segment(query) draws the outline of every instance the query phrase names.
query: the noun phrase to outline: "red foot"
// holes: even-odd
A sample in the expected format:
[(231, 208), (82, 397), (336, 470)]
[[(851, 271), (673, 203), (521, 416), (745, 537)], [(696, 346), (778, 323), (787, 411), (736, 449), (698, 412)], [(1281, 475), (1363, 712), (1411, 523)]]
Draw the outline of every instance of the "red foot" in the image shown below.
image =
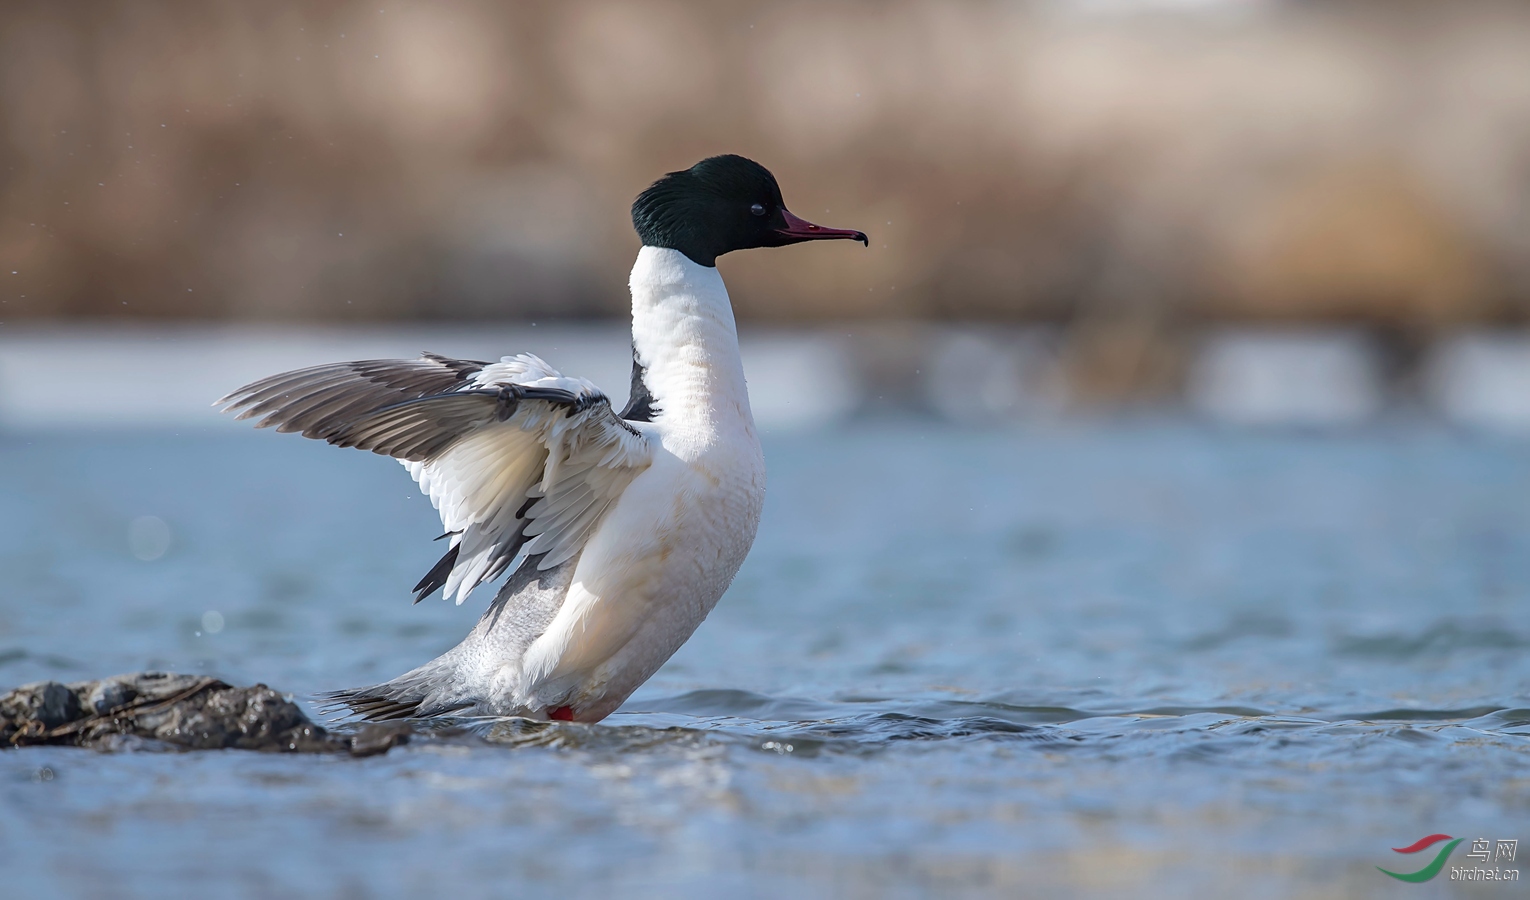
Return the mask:
[(574, 718), (574, 711), (572, 707), (568, 706), (562, 706), (551, 709), (548, 714), (550, 719), (562, 721), (572, 721)]

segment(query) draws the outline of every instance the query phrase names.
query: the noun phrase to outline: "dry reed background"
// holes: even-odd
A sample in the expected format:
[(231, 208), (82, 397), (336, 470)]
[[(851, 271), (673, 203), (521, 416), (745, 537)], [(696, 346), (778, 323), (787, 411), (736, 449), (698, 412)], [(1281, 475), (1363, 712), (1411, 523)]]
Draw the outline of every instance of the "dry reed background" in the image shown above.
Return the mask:
[(745, 152), (775, 169), (797, 213), (873, 233), (871, 252), (836, 244), (725, 259), (742, 316), (777, 321), (940, 318), (1066, 322), (1098, 344), (1103, 359), (1204, 320), (1355, 320), (1406, 332), (1524, 319), (1530, 310), (1530, 6), (1497, 3), (1069, 2), (498, 2), (10, 2), (0, 11), (0, 321), (118, 317), (325, 321), (619, 315), (635, 240), (625, 217), (630, 198), (657, 174), (721, 151)]

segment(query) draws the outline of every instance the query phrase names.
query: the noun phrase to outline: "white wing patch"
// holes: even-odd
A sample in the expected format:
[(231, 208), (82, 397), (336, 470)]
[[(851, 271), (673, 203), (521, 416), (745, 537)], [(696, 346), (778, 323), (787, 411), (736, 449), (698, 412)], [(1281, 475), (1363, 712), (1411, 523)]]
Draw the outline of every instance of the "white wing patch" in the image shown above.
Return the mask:
[(564, 377), (535, 355), (522, 354), (485, 367), (464, 391), (490, 389), (508, 385), (559, 390), (597, 401), (585, 409), (533, 399), (521, 400), (511, 417), (474, 428), (440, 454), (428, 460), (402, 461), (437, 509), (458, 553), (442, 593), (460, 604), (479, 585), (498, 576), (519, 559), (539, 555), (538, 569), (550, 569), (578, 554), (601, 519), (635, 476), (650, 464), (653, 450), (645, 438), (617, 417), (598, 390), (586, 379)]

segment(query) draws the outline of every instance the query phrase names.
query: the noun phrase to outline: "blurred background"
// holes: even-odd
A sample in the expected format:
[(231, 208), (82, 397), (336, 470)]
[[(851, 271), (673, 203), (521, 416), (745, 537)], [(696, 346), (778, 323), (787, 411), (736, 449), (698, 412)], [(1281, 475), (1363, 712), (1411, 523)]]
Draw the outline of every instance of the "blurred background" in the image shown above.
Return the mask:
[(526, 746), (443, 734), (355, 764), (267, 754), (89, 754), (64, 748), (0, 750), (0, 869), (20, 895), (161, 897), (185, 884), (248, 898), (491, 895), (505, 883), (548, 896), (1390, 897), (1378, 867), (1417, 869), (1391, 851), (1427, 834), (1525, 838), (1530, 702), (1530, 3), (1477, 0), (774, 0), (770, 1), (0, 0), (0, 686), (155, 668), (269, 683), (298, 697), (389, 678), (456, 644), (486, 603), (411, 605), (408, 587), (439, 558), (439, 518), (391, 460), (254, 430), (208, 405), (241, 383), (306, 364), (437, 352), (477, 360), (528, 350), (622, 398), (630, 381), (627, 274), (637, 248), (628, 205), (654, 178), (720, 152), (745, 153), (774, 170), (795, 213), (872, 238), (723, 257), (771, 483), (757, 542), (723, 602), (672, 660), (600, 728), (556, 727)]
[(1530, 346), (1518, 335), (1530, 312), (1530, 9), (1521, 3), (1330, 0), (1039, 0), (1035, 2), (356, 2), (7, 2), (0, 21), (0, 347), (0, 405), (14, 420), (34, 349), (66, 324), (122, 336), (172, 324), (193, 345), (209, 326), (264, 325), (264, 347), (357, 325), (519, 324), (573, 320), (619, 323), (626, 313), (625, 275), (638, 244), (627, 219), (630, 199), (656, 176), (717, 152), (742, 152), (773, 168), (798, 214), (871, 233), (871, 251), (834, 245), (730, 256), (722, 264), (747, 335), (786, 328), (834, 337), (817, 359), (845, 376), (844, 403), (912, 406), (962, 418), (1181, 402), (1209, 416), (1245, 422), (1344, 423), (1404, 406), (1512, 429), (1530, 425)]

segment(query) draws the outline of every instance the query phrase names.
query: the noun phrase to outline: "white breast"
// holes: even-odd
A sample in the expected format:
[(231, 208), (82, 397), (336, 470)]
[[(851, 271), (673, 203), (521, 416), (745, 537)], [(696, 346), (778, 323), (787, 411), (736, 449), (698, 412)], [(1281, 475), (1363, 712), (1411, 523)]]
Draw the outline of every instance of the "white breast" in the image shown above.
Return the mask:
[(763, 458), (749, 405), (730, 301), (717, 269), (696, 265), (677, 251), (644, 247), (632, 272), (634, 350), (657, 410), (653, 423), (635, 423), (660, 444), (652, 465), (632, 481), (585, 547), (565, 602), (553, 622), (519, 662), (501, 671), (502, 688), (516, 704), (533, 707), (568, 704), (601, 716), (614, 709), (690, 636), (728, 587), (753, 542), (763, 504), (765, 481)]

